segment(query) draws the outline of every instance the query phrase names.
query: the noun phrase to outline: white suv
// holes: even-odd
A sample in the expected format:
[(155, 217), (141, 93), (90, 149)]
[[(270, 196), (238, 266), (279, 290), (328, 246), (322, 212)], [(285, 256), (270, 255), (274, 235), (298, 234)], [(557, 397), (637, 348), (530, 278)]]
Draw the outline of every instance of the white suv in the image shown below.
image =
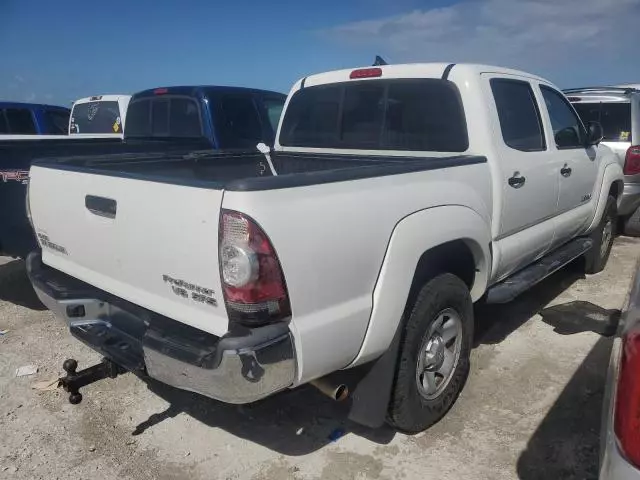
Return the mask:
[(102, 95), (78, 99), (73, 105), (69, 123), (69, 135), (91, 137), (116, 137), (123, 138), (127, 110), (131, 96), (129, 95)]
[(625, 184), (621, 202), (618, 208), (618, 212), (624, 224), (625, 233), (640, 235), (640, 175), (640, 83), (607, 87), (593, 87), (563, 90), (584, 122), (597, 121), (602, 125), (604, 136), (603, 143), (614, 151), (623, 167)]

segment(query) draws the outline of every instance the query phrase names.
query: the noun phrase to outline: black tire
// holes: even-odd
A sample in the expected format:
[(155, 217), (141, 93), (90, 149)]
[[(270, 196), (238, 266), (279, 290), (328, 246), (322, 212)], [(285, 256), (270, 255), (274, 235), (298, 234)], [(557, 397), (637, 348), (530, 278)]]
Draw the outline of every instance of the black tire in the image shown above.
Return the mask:
[[(470, 364), (470, 356), (473, 334), (473, 306), (468, 287), (464, 282), (454, 275), (448, 273), (434, 277), (422, 287), (407, 319), (400, 345), (400, 350), (388, 414), (388, 422), (399, 430), (410, 433), (416, 433), (424, 430), (440, 420), (452, 406), (463, 388), (469, 372)], [(417, 378), (418, 359), (427, 336), (440, 313), (450, 308), (458, 314), (462, 331), (460, 353), (448, 381), (436, 398), (426, 399), (420, 391)]]
[[(593, 242), (593, 246), (585, 255), (585, 273), (590, 274), (600, 273), (606, 266), (611, 250), (615, 236), (617, 224), (617, 205), (616, 200), (613, 196), (609, 196), (600, 222), (596, 229), (589, 235)], [(610, 228), (606, 225), (610, 225), (611, 230), (610, 234), (605, 235), (605, 228)]]

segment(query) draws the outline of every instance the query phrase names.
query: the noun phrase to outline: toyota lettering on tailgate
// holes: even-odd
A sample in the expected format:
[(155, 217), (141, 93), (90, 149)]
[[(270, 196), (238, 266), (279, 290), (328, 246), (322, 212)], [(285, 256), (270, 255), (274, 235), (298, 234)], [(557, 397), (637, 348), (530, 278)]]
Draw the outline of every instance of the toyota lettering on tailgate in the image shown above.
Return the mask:
[(4, 183), (11, 181), (16, 181), (23, 184), (27, 184), (29, 176), (29, 171), (21, 170), (0, 170), (0, 177)]

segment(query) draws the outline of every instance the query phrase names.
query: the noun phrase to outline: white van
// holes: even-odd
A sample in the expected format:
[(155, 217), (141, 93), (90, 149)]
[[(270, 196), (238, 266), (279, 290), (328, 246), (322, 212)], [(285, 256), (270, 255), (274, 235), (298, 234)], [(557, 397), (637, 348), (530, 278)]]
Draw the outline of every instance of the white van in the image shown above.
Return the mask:
[(119, 95), (104, 95), (88, 97), (77, 100), (73, 105), (69, 122), (69, 135), (77, 136), (98, 137), (118, 137), (122, 138), (124, 131), (126, 114), (131, 95)]

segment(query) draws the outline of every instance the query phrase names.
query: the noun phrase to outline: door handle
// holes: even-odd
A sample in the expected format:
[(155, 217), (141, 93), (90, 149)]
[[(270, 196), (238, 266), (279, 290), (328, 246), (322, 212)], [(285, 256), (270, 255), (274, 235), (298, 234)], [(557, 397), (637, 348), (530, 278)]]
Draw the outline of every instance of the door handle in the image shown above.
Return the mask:
[(572, 171), (572, 170), (566, 163), (561, 169), (560, 171), (561, 175), (565, 177), (569, 177), (571, 175)]
[(86, 195), (85, 200), (85, 207), (92, 213), (96, 215), (112, 219), (116, 217), (117, 209), (117, 204), (116, 200), (110, 199), (108, 198), (90, 195)]
[(518, 189), (516, 188), (521, 188), (525, 183), (526, 179), (523, 175), (522, 177), (519, 172), (514, 172), (513, 176), (508, 179), (508, 184), (512, 187)]

